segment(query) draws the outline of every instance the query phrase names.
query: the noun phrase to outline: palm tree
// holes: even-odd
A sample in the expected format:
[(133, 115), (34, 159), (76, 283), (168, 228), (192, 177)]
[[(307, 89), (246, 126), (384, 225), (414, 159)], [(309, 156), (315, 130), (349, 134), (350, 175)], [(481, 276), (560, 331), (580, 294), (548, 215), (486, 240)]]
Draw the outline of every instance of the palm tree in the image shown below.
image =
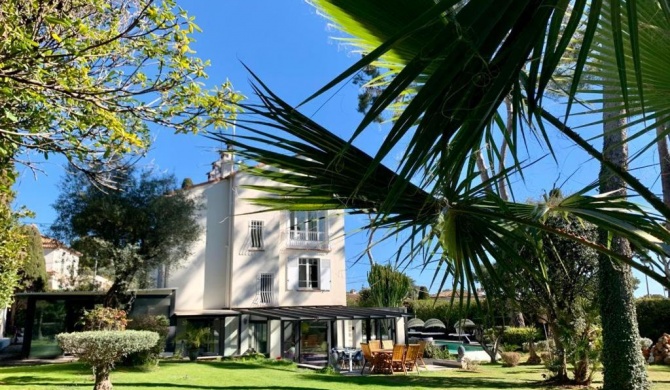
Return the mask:
[[(251, 167), (251, 171), (285, 184), (264, 189), (274, 194), (256, 202), (271, 208), (294, 209), (343, 209), (372, 215), (370, 228), (388, 228), (389, 235), (407, 232), (398, 261), (438, 260), (443, 284), (449, 274), (460, 288), (474, 288), (474, 277), (486, 269), (492, 274), (494, 261), (502, 271), (529, 266), (523, 259), (508, 255), (513, 241), (526, 241), (538, 231), (547, 231), (580, 241), (621, 263), (627, 264), (663, 284), (670, 284), (654, 260), (652, 269), (608, 247), (546, 227), (540, 221), (547, 214), (564, 213), (582, 218), (653, 253), (664, 254), (662, 244), (670, 238), (662, 224), (670, 215), (670, 208), (614, 160), (610, 161), (567, 125), (541, 108), (543, 95), (578, 26), (584, 21), (583, 38), (578, 46), (566, 114), (570, 113), (602, 14), (615, 15), (608, 23), (614, 48), (615, 77), (628, 113), (635, 113), (632, 107), (645, 101), (634, 97), (643, 95), (642, 81), (639, 77), (641, 58), (636, 28), (636, 2), (607, 1), (605, 9), (600, 1), (577, 1), (567, 2), (532, 0), (502, 3), (488, 0), (453, 1), (390, 1), (322, 0), (315, 3), (355, 37), (353, 41), (369, 54), (314, 95), (318, 95), (374, 62), (389, 71), (390, 83), (377, 98), (349, 141), (338, 138), (287, 104), (259, 82), (257, 92), (263, 104), (243, 106), (254, 117), (237, 122), (252, 135), (227, 140), (242, 149), (242, 155), (278, 169)], [(626, 200), (624, 193), (588, 196), (597, 183), (555, 204), (527, 205), (507, 201), (493, 190), (495, 182), (521, 167), (515, 153), (529, 128), (548, 144), (547, 123), (570, 138), (646, 200), (656, 211), (652, 215)], [(472, 156), (485, 140), (506, 139), (515, 164), (484, 181), (476, 180), (481, 175)], [(401, 100), (402, 104), (389, 134), (373, 157), (352, 145), (356, 137), (390, 105)], [(401, 165), (396, 172), (382, 165), (382, 161), (405, 136), (410, 139)], [(497, 116), (497, 108), (509, 94), (514, 107), (515, 126), (509, 129)], [(645, 381), (633, 376), (630, 388), (643, 388)], [(630, 39), (624, 43), (621, 14), (628, 23), (625, 27)], [(518, 126), (524, 120), (534, 123), (534, 127)], [(542, 270), (527, 270), (542, 279)]]

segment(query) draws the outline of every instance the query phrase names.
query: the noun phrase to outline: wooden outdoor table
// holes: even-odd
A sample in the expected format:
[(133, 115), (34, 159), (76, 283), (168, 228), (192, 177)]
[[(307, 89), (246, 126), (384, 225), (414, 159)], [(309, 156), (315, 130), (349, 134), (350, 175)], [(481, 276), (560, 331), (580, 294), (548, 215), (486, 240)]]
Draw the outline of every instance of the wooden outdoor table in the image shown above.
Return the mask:
[(379, 350), (376, 350), (372, 352), (374, 368), (374, 373), (383, 373), (385, 374), (392, 373), (392, 370), (390, 361), (393, 353), (393, 349), (383, 349)]

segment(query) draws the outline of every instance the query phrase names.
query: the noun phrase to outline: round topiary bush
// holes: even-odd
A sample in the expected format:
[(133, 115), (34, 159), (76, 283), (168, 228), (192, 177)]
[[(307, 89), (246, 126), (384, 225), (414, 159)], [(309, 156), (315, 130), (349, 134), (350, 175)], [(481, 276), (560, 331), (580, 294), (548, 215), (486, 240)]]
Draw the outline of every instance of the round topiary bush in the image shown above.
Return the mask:
[(128, 331), (92, 331), (69, 333), (61, 333), (56, 336), (59, 345), (65, 352), (73, 355), (92, 366), (95, 379), (94, 390), (109, 390), (113, 388), (109, 378), (109, 373), (114, 368), (114, 363), (128, 354), (152, 348), (159, 341), (159, 335), (155, 332), (126, 330)]

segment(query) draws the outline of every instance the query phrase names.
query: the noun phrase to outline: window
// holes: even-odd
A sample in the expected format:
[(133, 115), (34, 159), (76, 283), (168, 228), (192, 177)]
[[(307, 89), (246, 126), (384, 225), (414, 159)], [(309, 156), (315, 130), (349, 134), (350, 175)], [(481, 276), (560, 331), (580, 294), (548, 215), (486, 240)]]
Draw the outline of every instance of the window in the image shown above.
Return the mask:
[(273, 282), (273, 274), (261, 274), (260, 277), (259, 296), (260, 294), (260, 303), (265, 304), (272, 304)]
[(319, 259), (313, 258), (299, 258), (299, 288), (315, 289), (319, 289), (319, 281), (320, 277), (319, 266)]
[(309, 256), (292, 258), (287, 260), (287, 272), (286, 274), (287, 290), (309, 290), (330, 291), (332, 282), (331, 279), (331, 263), (330, 259)]
[(325, 211), (291, 211), (289, 215), (289, 226), (290, 240), (295, 241), (325, 241), (326, 237), (326, 215)]
[(256, 220), (252, 220), (249, 224), (250, 240), (250, 249), (263, 249), (263, 221)]

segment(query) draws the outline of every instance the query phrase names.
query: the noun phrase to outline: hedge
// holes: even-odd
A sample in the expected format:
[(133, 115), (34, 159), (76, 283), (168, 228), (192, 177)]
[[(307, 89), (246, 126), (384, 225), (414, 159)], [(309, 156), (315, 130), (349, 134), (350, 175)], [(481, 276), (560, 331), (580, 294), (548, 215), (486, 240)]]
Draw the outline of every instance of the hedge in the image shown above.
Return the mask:
[[(450, 300), (441, 299), (437, 301), (433, 299), (428, 300), (413, 300), (409, 302), (408, 311), (424, 321), (433, 318), (438, 319), (445, 323), (449, 329), (453, 329), (453, 325), (459, 320), (465, 318), (473, 320), (477, 324), (484, 324), (489, 316), (485, 300), (480, 301), (481, 307), (478, 307), (473, 298), (468, 306), (464, 301), (461, 309), (460, 304), (457, 300), (452, 304)], [(496, 314), (496, 323), (493, 325), (499, 325), (497, 320), (501, 317)]]
[(663, 333), (670, 333), (670, 299), (646, 298), (636, 300), (636, 307), (638, 324), (641, 337), (650, 338), (655, 343)]
[(534, 342), (543, 338), (542, 334), (537, 328), (533, 327), (506, 327), (504, 331), (503, 338), (504, 343), (509, 344), (515, 345), (521, 347), (523, 344), (528, 342), (532, 338)]
[(125, 366), (150, 368), (158, 365), (160, 355), (165, 349), (167, 336), (169, 332), (169, 322), (168, 318), (162, 315), (155, 316), (149, 315), (141, 315), (143, 316), (134, 317), (128, 325), (128, 329), (135, 330), (140, 330), (156, 332), (159, 336), (158, 342), (152, 348), (141, 351), (132, 353), (124, 357), (121, 364)]

